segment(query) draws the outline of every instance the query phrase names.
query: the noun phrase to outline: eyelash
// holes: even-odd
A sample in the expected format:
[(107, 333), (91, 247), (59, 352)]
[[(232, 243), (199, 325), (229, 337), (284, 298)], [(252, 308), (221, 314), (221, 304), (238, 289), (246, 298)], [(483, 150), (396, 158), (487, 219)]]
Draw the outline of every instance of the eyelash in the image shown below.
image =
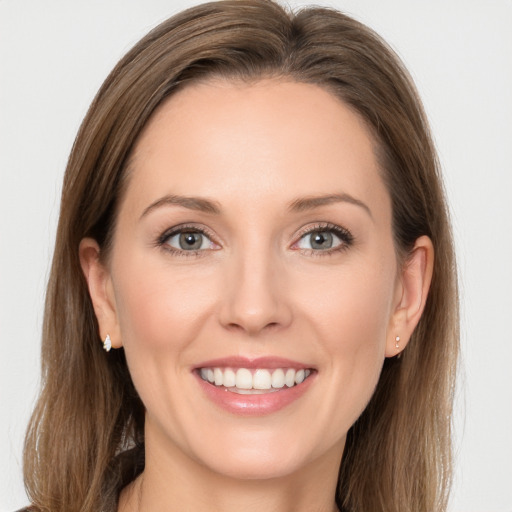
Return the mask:
[(211, 241), (214, 237), (209, 231), (204, 228), (193, 225), (185, 225), (176, 226), (167, 230), (158, 237), (156, 245), (175, 256), (184, 257), (198, 257), (205, 256), (207, 251), (203, 249), (185, 251), (187, 250), (180, 250), (173, 247), (168, 244), (169, 239), (178, 234), (185, 233), (197, 233), (205, 236)]
[[(309, 226), (299, 233), (297, 240), (292, 247), (296, 245), (306, 236), (318, 232), (329, 232), (334, 234), (342, 243), (334, 248), (322, 250), (295, 248), (304, 254), (317, 257), (327, 256), (342, 252), (348, 249), (354, 243), (354, 237), (349, 230), (335, 224), (329, 223), (319, 223), (312, 226)], [(167, 230), (159, 236), (155, 244), (164, 250), (176, 256), (185, 257), (200, 257), (206, 255), (207, 250), (203, 249), (189, 251), (176, 249), (168, 244), (169, 239), (176, 235), (184, 232), (197, 233), (203, 235), (213, 242), (214, 236), (205, 228), (194, 225), (179, 225)]]
[(326, 222), (316, 224), (313, 226), (309, 226), (299, 233), (298, 240), (292, 245), (297, 245), (305, 236), (310, 235), (316, 232), (328, 232), (334, 234), (341, 241), (340, 245), (330, 249), (321, 250), (307, 249), (302, 249), (298, 248), (296, 249), (309, 256), (319, 257), (328, 256), (345, 251), (354, 244), (354, 237), (350, 231), (340, 226)]

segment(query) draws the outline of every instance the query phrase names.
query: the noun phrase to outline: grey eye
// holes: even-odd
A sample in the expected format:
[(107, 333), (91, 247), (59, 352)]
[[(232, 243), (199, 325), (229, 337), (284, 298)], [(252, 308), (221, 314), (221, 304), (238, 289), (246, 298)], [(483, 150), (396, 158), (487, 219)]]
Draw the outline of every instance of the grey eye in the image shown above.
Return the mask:
[(175, 234), (168, 239), (166, 243), (176, 249), (187, 251), (194, 251), (212, 248), (212, 242), (207, 236), (202, 233), (193, 231), (184, 231)]
[(339, 237), (334, 234), (330, 231), (325, 230), (321, 231), (317, 230), (318, 231), (313, 231), (302, 236), (298, 243), (298, 247), (302, 249), (323, 250), (328, 250), (333, 248), (339, 246), (342, 242)]

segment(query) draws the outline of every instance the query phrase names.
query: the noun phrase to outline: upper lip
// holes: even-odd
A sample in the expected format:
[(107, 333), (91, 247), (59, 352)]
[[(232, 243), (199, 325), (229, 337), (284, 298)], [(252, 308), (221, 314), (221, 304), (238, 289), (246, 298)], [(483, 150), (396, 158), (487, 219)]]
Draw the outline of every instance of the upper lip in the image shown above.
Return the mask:
[(266, 369), (289, 368), (300, 369), (311, 369), (314, 367), (310, 364), (305, 364), (298, 361), (280, 357), (268, 356), (251, 358), (240, 356), (230, 356), (226, 357), (205, 361), (195, 366), (196, 369), (203, 368), (226, 367), (236, 368), (259, 369), (257, 368)]

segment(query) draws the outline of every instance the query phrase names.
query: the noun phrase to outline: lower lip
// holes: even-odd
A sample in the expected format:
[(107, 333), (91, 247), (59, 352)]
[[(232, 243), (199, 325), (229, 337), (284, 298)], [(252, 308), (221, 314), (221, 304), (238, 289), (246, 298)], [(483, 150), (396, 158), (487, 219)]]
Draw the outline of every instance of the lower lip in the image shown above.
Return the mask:
[(240, 394), (226, 390), (226, 388), (216, 386), (205, 381), (198, 375), (196, 375), (199, 384), (207, 397), (217, 405), (231, 413), (243, 416), (258, 416), (270, 414), (278, 411), (288, 406), (303, 396), (307, 392), (317, 374), (313, 373), (301, 383), (290, 388), (285, 387), (277, 391), (261, 394), (247, 395), (249, 394)]

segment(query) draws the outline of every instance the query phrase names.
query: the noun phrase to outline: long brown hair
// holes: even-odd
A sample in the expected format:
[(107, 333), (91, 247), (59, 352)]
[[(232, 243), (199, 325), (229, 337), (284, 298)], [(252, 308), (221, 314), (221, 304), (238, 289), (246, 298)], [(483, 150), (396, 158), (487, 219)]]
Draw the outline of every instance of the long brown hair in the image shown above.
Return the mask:
[(119, 489), (144, 470), (144, 408), (133, 386), (122, 349), (105, 355), (98, 336), (98, 327), (79, 262), (78, 247), (82, 237), (94, 237), (106, 256), (115, 226), (116, 212), (128, 176), (127, 169), (133, 145), (156, 108), (175, 91), (191, 82), (215, 77), (251, 81), (266, 77), (277, 77), (321, 86), (352, 107), (363, 118), (377, 142), (377, 156), (392, 202), (394, 236), (397, 253), (404, 259), (418, 237), (428, 234), (435, 248), (436, 258), (432, 284), (424, 313), (401, 359), (387, 359), (372, 401), (349, 432), (339, 474), (338, 506), (346, 511), (435, 512), (445, 511), (451, 473), (450, 423), (458, 342), (457, 283), (450, 226), (436, 155), (422, 107), (410, 77), (393, 51), (369, 28), (334, 10), (313, 7), (291, 13), (270, 0), (227, 0), (194, 7), (171, 18), (150, 32), (121, 60), (103, 84), (83, 122), (70, 155), (64, 181), (57, 237), (46, 301), (42, 351), (42, 390), (28, 429), (24, 457), (25, 484), (35, 510), (53, 512), (95, 512), (115, 509)]

